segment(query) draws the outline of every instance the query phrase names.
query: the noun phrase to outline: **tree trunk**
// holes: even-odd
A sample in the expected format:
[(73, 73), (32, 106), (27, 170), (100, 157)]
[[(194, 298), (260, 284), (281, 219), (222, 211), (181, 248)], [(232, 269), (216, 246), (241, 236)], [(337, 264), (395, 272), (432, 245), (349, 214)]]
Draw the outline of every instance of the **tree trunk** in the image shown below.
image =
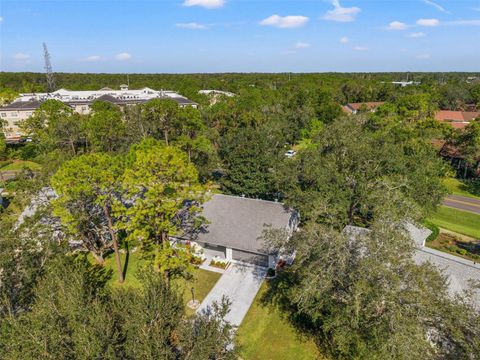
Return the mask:
[(166, 146), (170, 145), (168, 143), (168, 131), (166, 130), (164, 130), (164, 137)]
[(117, 238), (114, 230), (107, 206), (103, 204), (103, 210), (108, 222), (109, 231), (112, 238), (115, 256), (115, 260), (116, 262), (119, 280), (120, 283), (123, 283), (124, 281), (123, 273), (120, 258), (118, 244)]
[(102, 265), (104, 264), (104, 260), (103, 255), (102, 253), (98, 253), (91, 251), (90, 251), (92, 255), (95, 259), (95, 262), (96, 260), (97, 264)]

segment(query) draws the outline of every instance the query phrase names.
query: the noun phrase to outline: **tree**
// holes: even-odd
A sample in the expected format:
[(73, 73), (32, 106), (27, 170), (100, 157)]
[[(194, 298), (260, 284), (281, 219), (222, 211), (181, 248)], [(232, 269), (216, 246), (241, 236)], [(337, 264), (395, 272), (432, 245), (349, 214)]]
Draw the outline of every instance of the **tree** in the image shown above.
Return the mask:
[(70, 256), (60, 255), (49, 261), (46, 270), (35, 289), (31, 308), (15, 317), (0, 318), (0, 350), (3, 358), (12, 359), (157, 359), (175, 360), (180, 359), (220, 359), (233, 360), (237, 358), (235, 351), (227, 348), (233, 341), (232, 326), (222, 319), (228, 310), (228, 304), (215, 305), (211, 315), (185, 316), (183, 298), (176, 288), (167, 286), (164, 279), (149, 268), (140, 273), (141, 289), (122, 288), (113, 290), (106, 284), (112, 273), (97, 265), (91, 265), (84, 256)]
[(429, 117), (433, 117), (436, 107), (432, 100), (431, 95), (427, 94), (413, 94), (411, 95), (406, 95), (400, 98), (397, 102), (398, 112), (401, 117), (408, 121), (416, 121), (428, 118)]
[(446, 168), (431, 146), (407, 127), (398, 124), (391, 128), (383, 128), (377, 131), (371, 130), (368, 122), (362, 117), (350, 117), (346, 119), (340, 119), (327, 126), (305, 151), (301, 151), (295, 158), (283, 163), (283, 171), (278, 171), (280, 187), (284, 190), (287, 202), (300, 211), (304, 220), (310, 219), (317, 222), (330, 224), (340, 229), (347, 224), (367, 225), (379, 215), (388, 212), (393, 218), (421, 217), (434, 208), (444, 196), (442, 181)]
[(188, 254), (180, 248), (173, 249), (168, 240), (169, 236), (179, 235), (181, 231), (182, 220), (181, 215), (187, 212), (189, 216), (198, 220), (198, 227), (201, 222), (199, 205), (205, 200), (206, 187), (200, 184), (197, 170), (188, 160), (187, 155), (176, 147), (167, 146), (153, 139), (148, 139), (132, 147), (127, 158), (127, 165), (122, 183), (125, 193), (125, 202), (133, 205), (121, 209), (122, 228), (127, 231), (128, 239), (140, 243), (145, 251), (150, 252), (155, 268), (163, 273), (168, 281), (173, 276), (189, 272), (190, 268)]
[(274, 169), (281, 160), (283, 144), (279, 135), (266, 126), (256, 129), (250, 127), (233, 129), (226, 134), (220, 141), (219, 155), (223, 162), (224, 168), (224, 174), (220, 181), (224, 189), (232, 194), (241, 195), (245, 195), (249, 197), (259, 197), (269, 199), (275, 198), (277, 194)]
[(285, 237), (276, 237), (280, 244), (297, 249), (296, 260), (292, 268), (283, 273), (270, 290), (271, 296), (289, 312), (290, 317), (299, 328), (312, 334), (323, 349), (334, 358), (383, 359), (389, 358), (402, 359), (474, 358), (480, 352), (480, 315), (472, 310), (468, 297), (454, 298), (449, 296), (447, 281), (432, 264), (416, 265), (412, 259), (413, 247), (401, 225), (384, 218), (378, 220), (369, 231), (356, 231), (342, 234), (327, 227), (310, 224), (285, 244)]
[(178, 104), (174, 100), (168, 99), (153, 99), (142, 106), (141, 111), (141, 116), (142, 126), (145, 126), (147, 136), (153, 136), (155, 137), (161, 133), (166, 145), (169, 146), (169, 136), (176, 121), (178, 116), (179, 108)]
[(77, 151), (77, 146), (83, 137), (81, 130), (84, 117), (80, 114), (74, 113), (72, 109), (60, 101), (54, 100), (47, 100), (41, 104), (31, 117), (25, 120), (21, 125), (22, 130), (36, 142), (47, 152), (56, 148), (65, 149), (70, 150), (74, 156)]
[(81, 238), (84, 246), (94, 255), (99, 262), (103, 262), (103, 253), (113, 245), (119, 280), (123, 283), (123, 273), (120, 261), (117, 236), (112, 213), (112, 208), (118, 206), (119, 182), (123, 169), (120, 159), (104, 154), (86, 154), (78, 157), (64, 163), (50, 181), (58, 196), (54, 203), (55, 214), (59, 216), (69, 232), (73, 235)]
[(468, 168), (472, 167), (475, 172), (478, 168), (478, 164), (480, 161), (480, 119), (470, 123), (459, 136), (457, 142), (461, 152), (464, 157), (465, 164), (464, 169), (464, 177), (466, 177)]
[(84, 130), (88, 144), (93, 152), (114, 152), (119, 150), (128, 146), (126, 128), (123, 120), (121, 111), (119, 108), (112, 104), (100, 101), (96, 101), (92, 106), (93, 113), (86, 120), (84, 124)]

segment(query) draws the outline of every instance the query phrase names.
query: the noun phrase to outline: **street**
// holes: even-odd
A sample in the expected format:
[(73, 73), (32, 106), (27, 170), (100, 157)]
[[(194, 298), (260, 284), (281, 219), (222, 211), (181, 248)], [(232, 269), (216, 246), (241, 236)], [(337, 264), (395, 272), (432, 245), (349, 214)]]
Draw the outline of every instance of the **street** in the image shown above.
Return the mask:
[(480, 199), (476, 199), (457, 195), (449, 195), (443, 200), (443, 205), (461, 210), (468, 211), (480, 214)]

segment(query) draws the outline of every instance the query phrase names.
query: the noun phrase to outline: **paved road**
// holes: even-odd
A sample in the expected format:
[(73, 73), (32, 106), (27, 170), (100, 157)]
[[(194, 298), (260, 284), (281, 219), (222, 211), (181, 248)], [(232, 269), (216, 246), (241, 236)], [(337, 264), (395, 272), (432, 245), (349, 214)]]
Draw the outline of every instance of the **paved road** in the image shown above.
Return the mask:
[(476, 199), (457, 195), (451, 195), (444, 198), (443, 205), (461, 210), (468, 211), (480, 214), (480, 199)]
[(247, 313), (265, 277), (266, 268), (250, 265), (232, 264), (225, 272), (203, 301), (197, 312), (200, 313), (210, 311), (213, 302), (220, 302), (223, 296), (227, 296), (231, 302), (230, 311), (224, 319), (228, 321), (233, 325), (239, 326)]

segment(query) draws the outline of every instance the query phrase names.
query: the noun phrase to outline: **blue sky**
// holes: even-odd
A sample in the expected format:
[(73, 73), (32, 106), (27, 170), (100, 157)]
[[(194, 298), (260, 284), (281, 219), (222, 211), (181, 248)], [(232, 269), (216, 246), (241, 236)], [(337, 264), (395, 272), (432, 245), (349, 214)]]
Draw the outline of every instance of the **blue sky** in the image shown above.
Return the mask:
[(46, 42), (50, 50), (54, 71), (77, 72), (160, 72), (173, 73), (196, 72), (248, 72), (403, 71), (480, 71), (480, 0), (413, 0), (405, 1), (383, 0), (263, 0), (159, 0), (139, 1), (121, 0), (116, 1), (92, 0), (76, 1), (66, 0), (46, 1), (0, 0), (0, 66), (3, 71), (43, 71), (42, 42)]

